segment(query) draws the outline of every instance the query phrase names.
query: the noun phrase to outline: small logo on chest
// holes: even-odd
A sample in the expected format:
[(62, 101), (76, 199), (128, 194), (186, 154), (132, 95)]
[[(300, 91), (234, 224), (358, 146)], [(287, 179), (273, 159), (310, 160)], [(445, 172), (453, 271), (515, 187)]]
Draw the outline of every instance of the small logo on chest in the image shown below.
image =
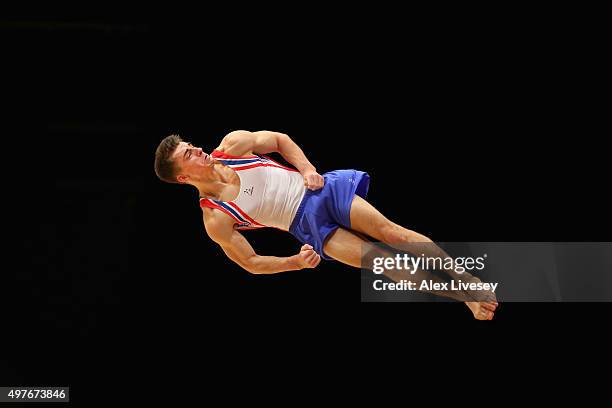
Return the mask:
[(251, 196), (252, 196), (253, 190), (254, 187), (252, 185), (249, 189), (245, 189), (244, 192), (245, 193)]

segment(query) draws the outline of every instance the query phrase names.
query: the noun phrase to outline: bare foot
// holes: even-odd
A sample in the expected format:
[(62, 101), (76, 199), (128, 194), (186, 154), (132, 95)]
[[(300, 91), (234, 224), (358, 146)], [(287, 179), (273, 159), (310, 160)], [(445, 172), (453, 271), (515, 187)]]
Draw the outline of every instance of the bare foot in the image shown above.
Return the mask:
[(493, 320), (494, 312), (498, 305), (497, 302), (464, 302), (470, 309), (477, 320)]

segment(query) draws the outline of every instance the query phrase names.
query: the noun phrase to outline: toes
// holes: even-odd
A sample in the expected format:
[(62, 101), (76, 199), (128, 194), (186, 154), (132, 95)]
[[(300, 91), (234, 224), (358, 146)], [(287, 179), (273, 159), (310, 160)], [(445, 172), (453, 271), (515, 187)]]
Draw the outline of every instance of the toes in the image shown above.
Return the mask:
[(482, 308), (488, 311), (494, 312), (495, 310), (495, 306), (489, 303), (484, 303), (480, 305)]
[(484, 301), (481, 305), (483, 308), (489, 311), (495, 311), (496, 309), (496, 305), (492, 303), (486, 303)]
[(486, 309), (481, 309), (478, 314), (477, 318), (480, 320), (492, 320), (494, 315), (493, 311), (485, 310)]

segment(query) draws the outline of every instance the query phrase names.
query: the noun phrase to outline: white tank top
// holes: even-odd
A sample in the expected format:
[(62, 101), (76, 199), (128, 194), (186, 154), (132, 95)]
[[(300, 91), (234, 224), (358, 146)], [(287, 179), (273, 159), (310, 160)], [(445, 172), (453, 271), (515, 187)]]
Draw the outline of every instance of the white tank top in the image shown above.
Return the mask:
[(224, 212), (235, 220), (235, 229), (250, 229), (268, 227), (273, 227), (288, 231), (305, 193), (305, 188), (303, 178), (297, 170), (286, 167), (272, 160), (266, 156), (256, 155), (240, 157), (228, 155), (215, 149), (211, 155), (218, 161), (236, 171), (240, 181), (239, 195), (235, 200), (226, 202), (200, 197), (200, 206), (217, 209)]

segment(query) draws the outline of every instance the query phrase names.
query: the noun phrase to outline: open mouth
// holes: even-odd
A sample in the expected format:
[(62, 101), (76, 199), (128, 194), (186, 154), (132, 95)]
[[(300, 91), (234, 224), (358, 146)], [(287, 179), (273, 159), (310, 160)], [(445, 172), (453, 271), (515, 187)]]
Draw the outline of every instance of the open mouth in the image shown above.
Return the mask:
[(203, 155), (205, 163), (209, 165), (213, 165), (214, 164), (214, 160), (208, 154), (204, 153)]

